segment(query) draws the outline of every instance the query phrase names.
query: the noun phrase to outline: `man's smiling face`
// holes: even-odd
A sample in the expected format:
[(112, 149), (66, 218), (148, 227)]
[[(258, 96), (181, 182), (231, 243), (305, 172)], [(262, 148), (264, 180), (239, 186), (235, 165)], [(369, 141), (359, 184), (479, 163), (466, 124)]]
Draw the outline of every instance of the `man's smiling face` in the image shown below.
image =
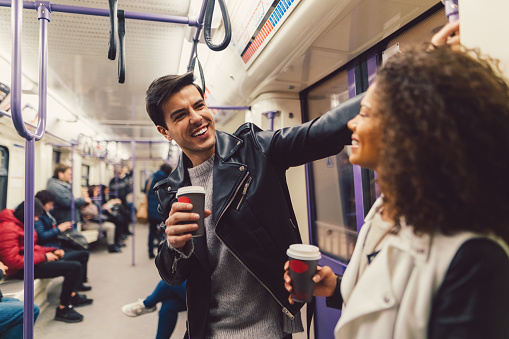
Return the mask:
[(157, 126), (158, 131), (169, 141), (174, 140), (186, 155), (192, 162), (193, 166), (197, 166), (212, 156), (215, 150), (215, 129), (213, 117), (196, 87), (193, 85), (188, 85), (172, 95), (162, 106), (165, 121), (167, 128), (161, 126)]

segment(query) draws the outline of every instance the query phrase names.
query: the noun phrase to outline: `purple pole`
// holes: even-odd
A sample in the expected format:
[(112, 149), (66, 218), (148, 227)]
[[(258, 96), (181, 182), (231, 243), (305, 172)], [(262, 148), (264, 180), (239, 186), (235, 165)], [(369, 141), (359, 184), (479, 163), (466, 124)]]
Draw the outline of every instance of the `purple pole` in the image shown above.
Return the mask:
[(73, 225), (73, 228), (76, 229), (75, 210), (75, 202), (73, 188), (74, 168), (74, 144), (72, 144), (71, 147), (71, 180), (70, 184), (71, 194), (71, 221)]
[(274, 129), (274, 112), (269, 112), (268, 114), (269, 122), (270, 120), (269, 128), (272, 132)]
[(21, 58), (22, 36), (22, 15), (23, 3), (18, 0), (12, 0), (11, 16), (13, 32), (12, 73), (11, 79), (12, 87), (11, 93), (12, 99), (12, 120), (19, 135), (26, 139), (25, 170), (25, 208), (24, 215), (25, 219), (24, 240), (24, 316), (23, 324), (24, 339), (33, 339), (34, 314), (34, 167), (35, 141), (43, 137), (46, 125), (47, 67), (47, 25), (49, 21), (49, 11), (42, 2), (38, 6), (38, 17), (40, 21), (39, 61), (39, 113), (37, 129), (35, 135), (26, 130), (21, 111), (21, 69), (22, 65)]
[(36, 133), (33, 134), (26, 130), (21, 111), (21, 72), (22, 64), (21, 60), (22, 56), (21, 50), (22, 46), (22, 15), (23, 3), (19, 0), (13, 0), (13, 4), (11, 10), (11, 15), (13, 31), (12, 71), (11, 80), (12, 87), (11, 92), (11, 97), (12, 119), (15, 127), (19, 135), (28, 140), (34, 138), (39, 141), (44, 134), (46, 125), (46, 97), (47, 57), (47, 24), (49, 20), (49, 12), (42, 2), (38, 8), (39, 19), (45, 19), (40, 21), (40, 30), (41, 32), (39, 46), (40, 53), (39, 74), (39, 113)]
[(98, 239), (100, 239), (103, 237), (102, 228), (103, 221), (101, 215), (102, 217), (103, 203), (103, 190), (101, 185), (102, 181), (102, 171), (101, 164), (104, 157), (101, 156), (100, 159), (101, 161), (98, 163), (100, 164), (99, 169), (99, 197), (98, 195), (99, 201), (99, 205), (98, 209), (99, 217), (99, 222), (98, 220), (99, 228)]
[(269, 120), (269, 130), (273, 131), (274, 129), (274, 118), (276, 114), (280, 113), (280, 111), (268, 111), (261, 114), (267, 114), (267, 116)]
[[(363, 194), (362, 189), (362, 179), (361, 168), (357, 165), (353, 165), (354, 192), (355, 200), (356, 213), (357, 231), (359, 232), (364, 222)], [(348, 89), (350, 99), (351, 98), (356, 96), (356, 81), (355, 77), (354, 68), (347, 69)]]
[(27, 139), (25, 143), (25, 186), (24, 235), (24, 315), (23, 326), (25, 339), (29, 339), (33, 338), (34, 315), (34, 171), (35, 139)]
[(136, 235), (135, 231), (136, 225), (135, 210), (135, 197), (136, 199), (135, 190), (135, 183), (136, 153), (135, 154), (136, 148), (136, 141), (132, 141), (131, 143), (132, 155), (132, 204), (131, 209), (132, 235), (132, 266), (135, 266), (135, 235)]
[[(370, 86), (374, 81), (376, 76), (379, 60), (378, 53), (375, 52), (368, 56), (367, 62), (368, 80)], [(377, 172), (374, 172), (375, 182), (375, 193), (377, 198), (379, 197), (381, 193), (380, 188), (377, 181), (378, 177)]]
[(446, 0), (444, 1), (445, 11), (446, 16), (449, 20), (449, 22), (454, 22), (458, 20), (459, 20), (458, 1), (459, 0)]

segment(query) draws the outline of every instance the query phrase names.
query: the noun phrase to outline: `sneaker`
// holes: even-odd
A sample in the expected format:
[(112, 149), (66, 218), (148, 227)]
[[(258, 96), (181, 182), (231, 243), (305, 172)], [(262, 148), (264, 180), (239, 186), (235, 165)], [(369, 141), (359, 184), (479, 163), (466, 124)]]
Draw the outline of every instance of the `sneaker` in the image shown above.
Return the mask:
[(76, 307), (84, 306), (92, 304), (93, 300), (88, 298), (84, 295), (81, 295), (77, 294), (71, 298), (71, 304)]
[(75, 311), (71, 305), (70, 305), (61, 310), (58, 306), (56, 312), (55, 318), (54, 319), (58, 321), (62, 321), (68, 323), (75, 323), (83, 321), (84, 316)]
[(121, 249), (116, 245), (112, 244), (114, 245), (108, 245), (108, 252), (111, 253), (121, 253)]
[(144, 305), (143, 300), (139, 299), (137, 302), (131, 303), (123, 306), (122, 308), (122, 312), (126, 315), (130, 317), (134, 317), (148, 313), (149, 313), (153, 312), (157, 310), (157, 306), (151, 307), (153, 308), (148, 308)]
[(81, 284), (77, 286), (76, 290), (79, 291), (90, 291), (92, 288), (89, 286), (83, 285), (85, 284)]

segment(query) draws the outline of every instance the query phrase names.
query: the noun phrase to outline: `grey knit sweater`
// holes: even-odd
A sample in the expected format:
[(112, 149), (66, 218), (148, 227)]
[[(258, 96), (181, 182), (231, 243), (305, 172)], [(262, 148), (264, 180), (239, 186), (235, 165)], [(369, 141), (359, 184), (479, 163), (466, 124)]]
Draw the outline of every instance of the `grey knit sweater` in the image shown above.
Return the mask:
[[(207, 338), (282, 338), (288, 333), (294, 333), (303, 331), (299, 312), (293, 321), (282, 313), (280, 305), (272, 298), (270, 294), (234, 256), (221, 241), (216, 237), (211, 220), (212, 216), (205, 220), (209, 264), (212, 272), (211, 281), (211, 294), (209, 314), (207, 326)], [(205, 208), (213, 211), (212, 201), (213, 191), (213, 170), (214, 156), (201, 165), (188, 169), (192, 185), (204, 187), (206, 192)]]

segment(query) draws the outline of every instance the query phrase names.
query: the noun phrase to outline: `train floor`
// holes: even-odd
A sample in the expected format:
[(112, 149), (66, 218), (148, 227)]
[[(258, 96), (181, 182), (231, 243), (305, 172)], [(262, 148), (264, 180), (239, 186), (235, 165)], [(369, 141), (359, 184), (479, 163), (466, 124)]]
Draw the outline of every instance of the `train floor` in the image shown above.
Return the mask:
[[(34, 339), (53, 339), (57, 338), (76, 339), (114, 339), (155, 338), (157, 329), (158, 311), (133, 318), (125, 316), (120, 310), (123, 305), (145, 298), (153, 291), (160, 279), (153, 259), (149, 259), (147, 246), (148, 230), (148, 225), (137, 224), (136, 228), (134, 245), (135, 251), (135, 266), (132, 265), (133, 238), (129, 237), (121, 253), (108, 253), (105, 241), (101, 240), (91, 245), (90, 252), (88, 280), (92, 290), (83, 293), (94, 300), (93, 305), (76, 308), (77, 311), (84, 315), (84, 321), (80, 323), (69, 324), (53, 320), (59, 300), (62, 278), (56, 278), (48, 293), (48, 299), (49, 305), (41, 312), (35, 326), (34, 333)], [(183, 338), (185, 331), (186, 312), (181, 312), (178, 319), (177, 326), (171, 338)]]
[[(158, 311), (133, 318), (125, 316), (120, 310), (123, 305), (145, 298), (153, 291), (160, 279), (153, 259), (149, 259), (147, 246), (148, 232), (148, 225), (136, 224), (134, 245), (135, 251), (134, 262), (132, 266), (133, 237), (129, 237), (121, 253), (108, 253), (106, 241), (101, 240), (91, 245), (90, 252), (88, 280), (93, 290), (81, 293), (94, 300), (93, 305), (76, 308), (84, 317), (83, 322), (70, 324), (53, 320), (58, 302), (63, 278), (56, 278), (49, 290), (48, 295), (49, 305), (43, 309), (36, 322), (34, 330), (34, 339), (53, 339), (57, 338), (74, 339), (124, 339), (155, 338), (157, 329)], [(180, 312), (176, 327), (171, 337), (172, 339), (183, 338), (186, 330), (186, 312)], [(303, 339), (307, 337), (305, 332), (294, 334), (293, 339)], [(306, 319), (305, 310), (301, 318)]]

